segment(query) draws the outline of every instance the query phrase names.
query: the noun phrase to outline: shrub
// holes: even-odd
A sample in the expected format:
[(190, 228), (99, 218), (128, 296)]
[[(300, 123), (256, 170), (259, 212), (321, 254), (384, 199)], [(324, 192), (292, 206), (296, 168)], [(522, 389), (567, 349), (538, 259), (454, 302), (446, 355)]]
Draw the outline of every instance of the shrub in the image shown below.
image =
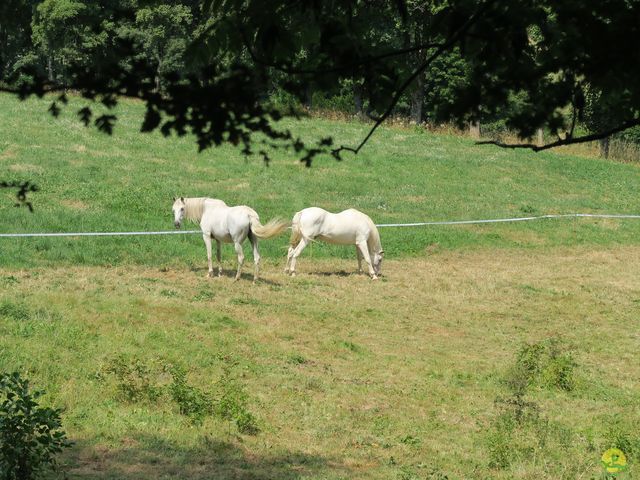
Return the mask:
[(28, 381), (16, 373), (0, 373), (0, 480), (27, 480), (36, 478), (46, 470), (56, 468), (55, 455), (71, 445), (61, 425), (60, 410), (39, 406), (37, 400), (43, 393), (38, 391), (30, 392)]

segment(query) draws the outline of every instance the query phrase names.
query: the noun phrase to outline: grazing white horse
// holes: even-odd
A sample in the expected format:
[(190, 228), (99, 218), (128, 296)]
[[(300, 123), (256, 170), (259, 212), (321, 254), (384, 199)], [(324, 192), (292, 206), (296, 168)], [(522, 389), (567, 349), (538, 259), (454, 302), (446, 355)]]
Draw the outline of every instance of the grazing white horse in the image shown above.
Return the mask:
[(371, 219), (365, 214), (354, 209), (350, 209), (334, 214), (317, 207), (310, 207), (297, 212), (293, 218), (292, 225), (292, 231), (285, 272), (295, 276), (295, 270), (296, 260), (310, 241), (317, 239), (336, 244), (355, 244), (358, 261), (358, 271), (362, 272), (362, 261), (363, 257), (368, 267), (370, 277), (375, 280), (380, 273), (383, 253), (377, 228)]
[(225, 202), (221, 200), (201, 197), (197, 198), (187, 198), (181, 197), (174, 200), (173, 209), (175, 227), (180, 228), (183, 219), (199, 222), (202, 232), (207, 252), (208, 264), (208, 276), (213, 278), (212, 249), (212, 239), (216, 239), (216, 256), (218, 264), (218, 276), (222, 276), (221, 251), (221, 242), (228, 243), (233, 243), (237, 254), (238, 264), (235, 280), (240, 278), (242, 266), (244, 262), (244, 255), (242, 244), (248, 236), (252, 245), (255, 268), (254, 273), (254, 282), (258, 279), (260, 256), (258, 248), (258, 238), (267, 239), (278, 235), (288, 227), (289, 223), (275, 218), (263, 226), (260, 222), (258, 214), (251, 208), (247, 206), (227, 206)]

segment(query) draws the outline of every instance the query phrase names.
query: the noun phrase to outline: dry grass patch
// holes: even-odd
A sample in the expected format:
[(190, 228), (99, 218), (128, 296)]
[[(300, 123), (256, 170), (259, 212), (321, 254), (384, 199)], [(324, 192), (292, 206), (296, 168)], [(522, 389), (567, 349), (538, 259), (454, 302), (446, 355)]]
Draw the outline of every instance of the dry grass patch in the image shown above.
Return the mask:
[(87, 209), (89, 207), (86, 203), (79, 200), (63, 200), (59, 203), (67, 208), (71, 208), (70, 209), (83, 211)]
[(18, 164), (13, 164), (8, 166), (8, 170), (12, 172), (23, 173), (31, 173), (40, 174), (44, 172), (43, 168), (37, 165), (25, 163)]

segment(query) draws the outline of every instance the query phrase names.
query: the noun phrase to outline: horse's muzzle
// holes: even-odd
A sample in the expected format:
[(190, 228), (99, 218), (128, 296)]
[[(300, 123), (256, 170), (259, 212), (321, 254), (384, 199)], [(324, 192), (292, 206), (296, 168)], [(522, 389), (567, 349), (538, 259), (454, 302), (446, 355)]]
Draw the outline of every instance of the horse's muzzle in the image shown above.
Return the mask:
[(181, 225), (181, 223), (179, 222), (174, 222), (175, 227), (176, 229), (180, 229)]

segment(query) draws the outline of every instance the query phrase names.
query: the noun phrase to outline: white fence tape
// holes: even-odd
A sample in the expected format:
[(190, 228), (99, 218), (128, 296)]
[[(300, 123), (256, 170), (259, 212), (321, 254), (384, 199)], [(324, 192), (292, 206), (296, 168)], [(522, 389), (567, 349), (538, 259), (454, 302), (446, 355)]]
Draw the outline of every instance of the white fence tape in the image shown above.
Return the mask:
[(575, 213), (571, 214), (551, 214), (539, 216), (493, 219), (470, 220), (450, 221), (442, 221), (396, 224), (378, 224), (377, 227), (401, 227), (420, 226), (443, 225), (481, 224), (490, 223), (515, 222), (537, 220), (555, 218), (585, 217), (598, 218), (625, 218), (640, 219), (640, 215), (616, 214), (596, 214)]
[(136, 232), (77, 232), (45, 233), (6, 233), (0, 234), (0, 238), (5, 237), (64, 237), (87, 236), (132, 236), (155, 235), (182, 234), (188, 234), (203, 233), (199, 230), (172, 230), (168, 231)]
[[(407, 223), (400, 223), (378, 224), (376, 226), (381, 228), (386, 227), (405, 227), (426, 226), (480, 224), (529, 221), (542, 219), (582, 217), (597, 218), (634, 219), (640, 219), (640, 215), (624, 214), (602, 214), (572, 213), (570, 214), (552, 214), (536, 216), (494, 219), (467, 220), (451, 221), (442, 221)], [(146, 232), (142, 231), (126, 232), (87, 232), (33, 233), (0, 233), (0, 238), (48, 237), (68, 237), (91, 236), (133, 236), (156, 235), (181, 234), (201, 234), (201, 230), (171, 230), (169, 231), (156, 231)]]

